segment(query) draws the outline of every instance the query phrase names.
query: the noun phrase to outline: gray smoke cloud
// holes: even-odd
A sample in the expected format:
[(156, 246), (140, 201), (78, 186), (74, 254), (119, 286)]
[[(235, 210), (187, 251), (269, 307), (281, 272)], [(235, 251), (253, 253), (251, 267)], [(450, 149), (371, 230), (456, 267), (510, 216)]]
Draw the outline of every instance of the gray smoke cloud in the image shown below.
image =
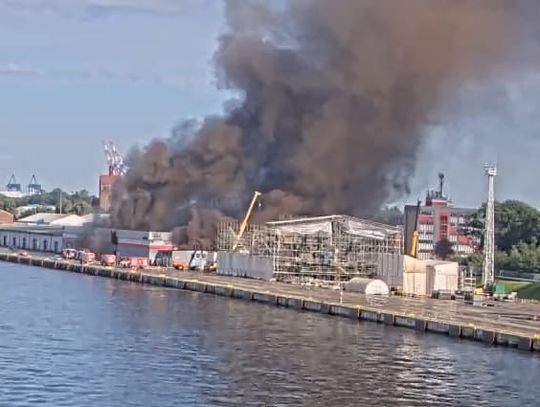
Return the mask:
[(480, 0), (290, 0), (273, 7), (261, 1), (231, 0), (225, 3), (227, 30), (220, 38), (215, 63), (219, 87), (239, 92), (239, 99), (229, 102), (223, 117), (208, 117), (199, 122), (187, 122), (177, 128), (170, 140), (158, 140), (130, 156), (130, 172), (114, 187), (112, 214), (114, 226), (135, 229), (174, 230), (180, 243), (187, 244), (201, 238), (211, 241), (215, 235), (217, 219), (222, 216), (240, 217), (255, 190), (263, 192), (262, 208), (256, 211), (257, 220), (275, 219), (285, 215), (314, 215), (340, 213), (366, 216), (408, 192), (409, 182), (415, 170), (417, 153), (426, 136), (426, 127), (446, 116), (444, 112), (456, 99), (459, 89), (470, 83), (487, 83), (525, 68), (529, 61), (519, 52), (525, 49), (532, 31), (525, 29), (529, 15), (538, 15), (538, 6), (532, 1)]

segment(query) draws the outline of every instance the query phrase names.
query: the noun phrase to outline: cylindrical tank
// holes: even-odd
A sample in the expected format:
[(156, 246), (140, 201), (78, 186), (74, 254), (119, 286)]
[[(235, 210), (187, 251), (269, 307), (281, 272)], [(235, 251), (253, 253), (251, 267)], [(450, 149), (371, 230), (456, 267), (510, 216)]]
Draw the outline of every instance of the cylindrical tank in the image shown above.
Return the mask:
[(354, 292), (369, 295), (389, 295), (389, 289), (387, 285), (384, 281), (378, 279), (360, 278), (353, 278), (345, 284), (345, 291)]

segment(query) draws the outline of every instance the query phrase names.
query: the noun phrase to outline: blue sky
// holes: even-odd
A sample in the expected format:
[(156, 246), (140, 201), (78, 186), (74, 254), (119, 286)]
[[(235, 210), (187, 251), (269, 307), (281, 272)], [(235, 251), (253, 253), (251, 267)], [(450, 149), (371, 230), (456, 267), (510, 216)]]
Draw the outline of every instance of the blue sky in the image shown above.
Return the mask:
[[(155, 137), (166, 137), (174, 124), (183, 119), (220, 111), (228, 95), (215, 89), (211, 59), (216, 46), (216, 37), (225, 27), (221, 0), (0, 0), (0, 138), (3, 143), (0, 152), (0, 182), (5, 184), (13, 171), (23, 184), (35, 173), (46, 188), (61, 186), (68, 190), (86, 189), (97, 192), (97, 175), (106, 169), (100, 141), (107, 139), (114, 141), (123, 153), (136, 144), (142, 145)], [(456, 202), (465, 205), (478, 205), (485, 197), (484, 161), (497, 162), (500, 168), (497, 184), (498, 199), (515, 198), (540, 206), (540, 189), (536, 178), (540, 168), (540, 79), (536, 72), (501, 83), (498, 89), (468, 89), (457, 107), (457, 118), (429, 129), (430, 137), (420, 149), (418, 170), (412, 182), (412, 193), (402, 201), (415, 201), (428, 187), (437, 185), (437, 171), (444, 170), (447, 174), (449, 192)], [(491, 109), (499, 98), (501, 106)]]
[(215, 90), (210, 60), (216, 45), (216, 37), (223, 25), (221, 2), (210, 0), (165, 1), (153, 0), (0, 0), (0, 135), (3, 147), (0, 153), (0, 182), (4, 183), (14, 171), (20, 182), (26, 183), (34, 172), (46, 187), (61, 185), (69, 190), (84, 188), (97, 191), (97, 176), (105, 167), (101, 143), (103, 139), (113, 140), (124, 153), (135, 144), (143, 144), (152, 138), (167, 136), (175, 123), (184, 118), (219, 111), (226, 96)]

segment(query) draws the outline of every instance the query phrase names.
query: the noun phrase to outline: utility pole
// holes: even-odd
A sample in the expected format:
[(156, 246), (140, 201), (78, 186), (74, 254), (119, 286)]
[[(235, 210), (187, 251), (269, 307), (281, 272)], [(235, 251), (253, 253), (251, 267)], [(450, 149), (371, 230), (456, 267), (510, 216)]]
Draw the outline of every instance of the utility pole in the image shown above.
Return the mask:
[(493, 285), (495, 279), (494, 266), (495, 244), (495, 226), (494, 205), (495, 201), (494, 188), (494, 180), (497, 173), (497, 168), (493, 165), (485, 165), (485, 174), (488, 178), (488, 198), (486, 208), (484, 239), (484, 253), (483, 276), (483, 285), (486, 290)]

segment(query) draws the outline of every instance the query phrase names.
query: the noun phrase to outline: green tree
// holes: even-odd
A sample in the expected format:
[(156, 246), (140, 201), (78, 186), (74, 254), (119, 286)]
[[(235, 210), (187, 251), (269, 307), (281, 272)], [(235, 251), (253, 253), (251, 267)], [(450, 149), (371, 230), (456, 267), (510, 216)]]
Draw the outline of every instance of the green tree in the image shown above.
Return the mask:
[(449, 258), (449, 257), (455, 254), (455, 252), (453, 248), (454, 244), (447, 239), (445, 238), (440, 240), (436, 243), (436, 244), (434, 248), (434, 252), (438, 258), (445, 260)]
[[(509, 200), (501, 203), (495, 202), (495, 242), (498, 249), (508, 252), (516, 245), (522, 242), (527, 243), (537, 242), (540, 235), (540, 211), (529, 205), (519, 201)], [(466, 224), (462, 229), (463, 233), (474, 237), (481, 242), (481, 248), (483, 245), (483, 236), (486, 206), (484, 204), (477, 212), (470, 216)]]
[(514, 246), (520, 243), (536, 243), (540, 234), (540, 212), (531, 206), (519, 201), (506, 201), (495, 206), (495, 218), (496, 244), (498, 248), (504, 251), (509, 251)]

